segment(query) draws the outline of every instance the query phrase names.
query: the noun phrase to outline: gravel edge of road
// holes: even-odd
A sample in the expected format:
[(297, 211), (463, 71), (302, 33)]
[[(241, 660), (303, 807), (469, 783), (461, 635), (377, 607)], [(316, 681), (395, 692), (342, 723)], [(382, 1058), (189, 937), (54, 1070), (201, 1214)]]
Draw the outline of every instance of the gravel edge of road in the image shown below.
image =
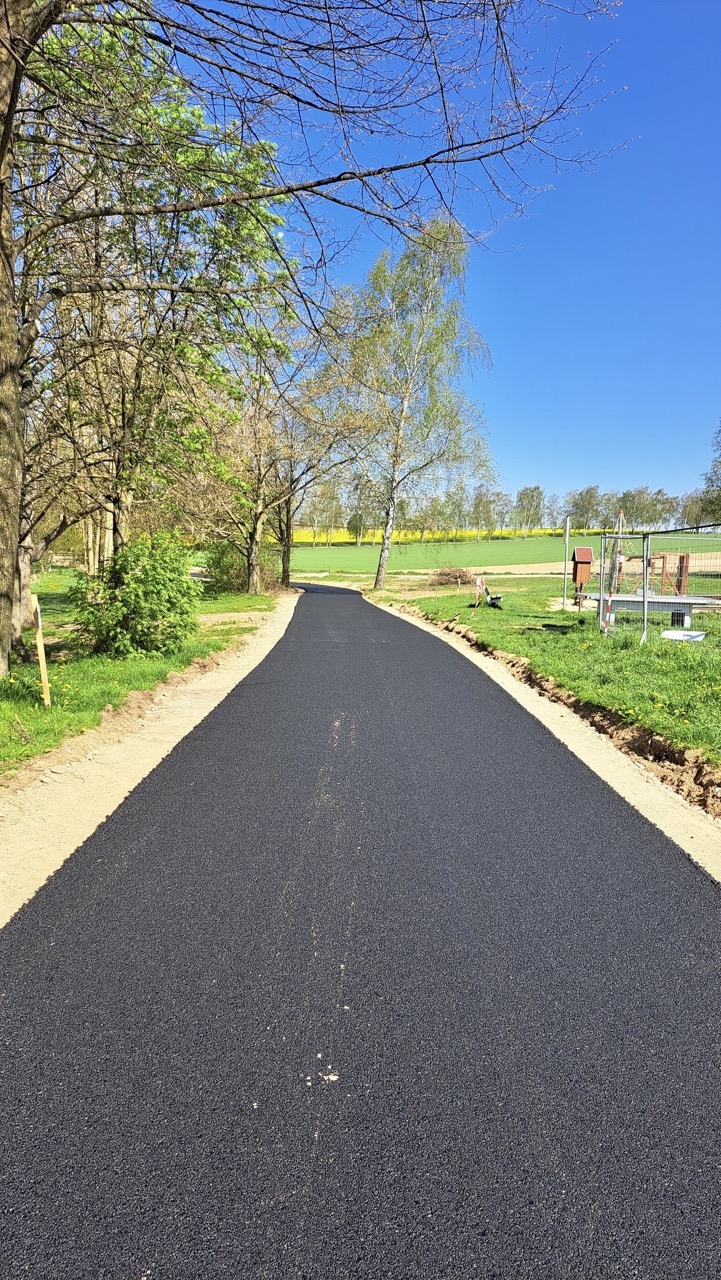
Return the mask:
[(174, 683), (162, 683), (149, 695), (140, 715), (123, 718), (122, 709), (116, 724), (91, 730), (80, 739), (73, 739), (34, 761), (27, 784), (0, 797), (0, 929), (4, 926), (29, 899), (159, 763), (190, 732), (265, 658), (285, 633), (301, 595), (279, 596), (274, 611), (240, 649), (221, 654), (219, 662), (206, 672)]
[[(33, 762), (32, 781), (0, 798), (0, 929), (118, 806), (142, 779), (263, 660), (285, 633), (300, 596), (281, 597), (273, 614), (239, 651), (224, 655), (217, 666), (177, 686), (162, 684), (150, 697), (141, 717), (118, 724), (109, 742), (107, 729), (93, 730)], [(719, 884), (721, 880), (721, 823), (683, 799), (572, 712), (519, 681), (491, 656), (471, 648), (463, 639), (422, 620), (400, 613), (398, 609), (364, 597), (368, 603), (448, 643), (525, 708), (570, 750)]]
[(610, 741), (566, 707), (550, 701), (530, 686), (521, 683), (500, 663), (491, 656), (473, 648), (461, 637), (444, 631), (431, 623), (402, 613), (395, 607), (363, 597), (372, 605), (411, 625), (418, 627), (452, 647), (490, 678), (539, 721), (579, 759), (676, 845), (714, 880), (721, 885), (721, 823), (698, 807), (689, 803), (616, 747)]

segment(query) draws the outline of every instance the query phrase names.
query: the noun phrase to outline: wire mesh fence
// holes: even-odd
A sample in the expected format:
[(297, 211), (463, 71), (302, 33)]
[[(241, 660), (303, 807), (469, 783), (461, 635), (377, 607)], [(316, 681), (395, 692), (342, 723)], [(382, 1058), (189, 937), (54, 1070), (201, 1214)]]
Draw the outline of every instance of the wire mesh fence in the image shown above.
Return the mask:
[(640, 534), (629, 534), (621, 529), (602, 535), (599, 558), (592, 565), (590, 579), (583, 593), (586, 599), (597, 601), (600, 626), (607, 631), (619, 622), (641, 625), (641, 643), (647, 638), (649, 626), (657, 625), (688, 632), (707, 614), (721, 612), (721, 526), (710, 526), (702, 529), (657, 531)]

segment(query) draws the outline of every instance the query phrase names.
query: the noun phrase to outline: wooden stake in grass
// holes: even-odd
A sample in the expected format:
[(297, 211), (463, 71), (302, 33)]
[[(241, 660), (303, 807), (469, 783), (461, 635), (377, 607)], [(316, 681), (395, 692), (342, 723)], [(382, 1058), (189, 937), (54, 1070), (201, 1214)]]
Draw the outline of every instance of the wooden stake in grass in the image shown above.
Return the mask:
[(47, 670), (42, 628), (41, 614), (38, 597), (33, 594), (31, 600), (36, 636), (36, 642), (41, 676), (43, 699), (44, 705), (49, 708), (51, 704), (51, 698)]

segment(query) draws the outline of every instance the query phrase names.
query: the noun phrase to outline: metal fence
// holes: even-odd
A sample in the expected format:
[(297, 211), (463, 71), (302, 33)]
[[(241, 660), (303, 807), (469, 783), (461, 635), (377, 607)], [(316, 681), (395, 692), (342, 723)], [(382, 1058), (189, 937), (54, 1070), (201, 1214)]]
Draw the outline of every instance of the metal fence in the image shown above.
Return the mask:
[(584, 597), (598, 601), (599, 624), (606, 633), (621, 618), (627, 622), (641, 622), (641, 644), (647, 639), (650, 618), (664, 623), (672, 629), (690, 631), (696, 615), (696, 626), (704, 613), (721, 611), (721, 525), (699, 529), (669, 530), (639, 534), (615, 533), (602, 534), (599, 559), (594, 564)]

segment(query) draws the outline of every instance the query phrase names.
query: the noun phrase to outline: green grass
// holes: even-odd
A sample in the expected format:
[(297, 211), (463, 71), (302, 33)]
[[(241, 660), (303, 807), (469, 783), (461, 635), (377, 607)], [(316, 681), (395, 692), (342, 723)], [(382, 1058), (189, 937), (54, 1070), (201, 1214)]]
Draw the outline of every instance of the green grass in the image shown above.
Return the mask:
[[(513, 539), (482, 540), (478, 542), (418, 544), (414, 543), (395, 545), (391, 548), (388, 572), (392, 574), (420, 571), (427, 571), (446, 566), (491, 568), (496, 565), (507, 565), (558, 562), (563, 561), (564, 545), (562, 537), (534, 537), (525, 539), (520, 537)], [(295, 547), (292, 552), (291, 569), (295, 579), (302, 579), (304, 573), (312, 574), (365, 575), (376, 573), (381, 546), (319, 547)], [(600, 543), (599, 538), (590, 536), (581, 540), (598, 554)]]
[(229, 592), (215, 593), (206, 583), (198, 607), (198, 612), (205, 615), (219, 613), (265, 611), (274, 608), (274, 602), (272, 596), (252, 596), (245, 593), (235, 593)]
[[(84, 653), (78, 646), (72, 626), (72, 608), (67, 594), (74, 575), (69, 571), (56, 570), (43, 576), (37, 587), (45, 632), (52, 705), (48, 710), (42, 704), (38, 664), (14, 660), (9, 678), (0, 682), (0, 773), (17, 767), (25, 761), (58, 745), (66, 736), (73, 736), (97, 725), (105, 706), (119, 707), (130, 691), (151, 689), (174, 671), (180, 671), (194, 660), (216, 652), (256, 629), (252, 624), (253, 611), (273, 609), (273, 598), (227, 593), (216, 595), (204, 594), (197, 607), (200, 614), (238, 613), (237, 620), (224, 619), (204, 626), (187, 644), (170, 656), (140, 656), (118, 659)], [(23, 636), (28, 648), (34, 648), (34, 633), (30, 631)]]
[(58, 569), (43, 574), (34, 590), (38, 593), (44, 630), (48, 629), (49, 625), (73, 623), (73, 607), (68, 595), (69, 589), (75, 579), (75, 573), (71, 570)]
[(502, 610), (480, 606), (477, 612), (467, 606), (473, 595), (467, 591), (412, 600), (433, 619), (449, 619), (459, 614), (458, 621), (472, 628), (491, 647), (527, 658), (535, 672), (552, 678), (586, 702), (617, 712), (628, 724), (639, 724), (667, 738), (677, 747), (698, 749), (713, 763), (721, 761), (721, 615), (694, 615), (694, 628), (706, 631), (706, 639), (697, 644), (680, 644), (661, 639), (660, 632), (671, 624), (664, 615), (650, 624), (648, 644), (640, 645), (639, 615), (617, 615), (617, 625), (607, 637), (600, 632), (595, 613), (549, 612), (549, 601), (559, 596), (558, 583), (548, 579), (495, 579), (492, 588), (503, 592)]

